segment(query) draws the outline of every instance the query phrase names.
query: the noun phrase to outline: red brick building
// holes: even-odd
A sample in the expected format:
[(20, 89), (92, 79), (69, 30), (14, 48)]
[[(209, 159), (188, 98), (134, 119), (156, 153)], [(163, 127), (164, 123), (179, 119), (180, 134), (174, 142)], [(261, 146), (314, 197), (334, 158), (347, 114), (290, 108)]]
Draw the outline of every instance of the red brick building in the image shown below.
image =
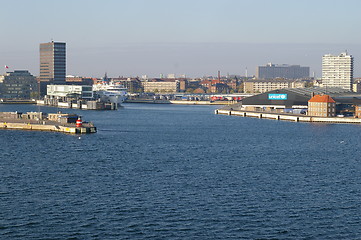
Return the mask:
[(333, 99), (328, 95), (314, 95), (308, 102), (308, 115), (313, 116), (330, 117), (334, 117), (336, 114), (336, 103), (334, 99)]

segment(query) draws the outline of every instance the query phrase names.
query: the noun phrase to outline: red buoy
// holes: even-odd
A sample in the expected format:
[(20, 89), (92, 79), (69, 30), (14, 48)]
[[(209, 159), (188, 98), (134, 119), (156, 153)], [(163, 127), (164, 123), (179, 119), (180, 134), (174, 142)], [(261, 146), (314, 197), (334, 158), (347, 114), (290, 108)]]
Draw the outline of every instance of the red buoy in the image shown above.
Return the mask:
[(82, 122), (81, 117), (78, 117), (77, 121), (76, 119), (76, 127), (82, 127)]

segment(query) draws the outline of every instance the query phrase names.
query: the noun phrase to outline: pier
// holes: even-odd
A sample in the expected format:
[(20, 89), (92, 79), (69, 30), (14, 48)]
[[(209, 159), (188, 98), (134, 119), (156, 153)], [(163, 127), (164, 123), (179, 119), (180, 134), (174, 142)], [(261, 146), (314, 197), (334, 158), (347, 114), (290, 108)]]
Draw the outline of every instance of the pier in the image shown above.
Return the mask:
[(81, 134), (96, 133), (97, 131), (96, 127), (92, 123), (84, 122), (81, 120), (80, 116), (73, 114), (65, 114), (61, 113), (45, 114), (41, 112), (29, 112), (24, 114), (16, 112), (0, 112), (0, 129), (22, 130), (45, 131), (49, 131), (66, 133), (73, 134)]
[(359, 118), (337, 117), (321, 117), (302, 115), (295, 114), (277, 113), (258, 112), (250, 111), (238, 110), (220, 109), (216, 109), (215, 114), (231, 115), (244, 117), (248, 117), (269, 119), (289, 121), (298, 122), (308, 122), (331, 123), (342, 123), (361, 124), (361, 119)]

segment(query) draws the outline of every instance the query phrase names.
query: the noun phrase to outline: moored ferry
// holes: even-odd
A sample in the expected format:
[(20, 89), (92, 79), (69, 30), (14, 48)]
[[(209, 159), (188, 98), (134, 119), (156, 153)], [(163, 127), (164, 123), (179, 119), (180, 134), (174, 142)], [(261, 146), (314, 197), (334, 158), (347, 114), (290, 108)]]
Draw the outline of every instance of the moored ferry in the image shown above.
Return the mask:
[(101, 83), (95, 84), (93, 86), (93, 90), (98, 96), (98, 97), (102, 99), (102, 101), (107, 101), (113, 103), (117, 103), (117, 105), (120, 105), (127, 97), (127, 90), (124, 86), (119, 84), (115, 84), (113, 81), (109, 81), (109, 80), (106, 73), (103, 78)]

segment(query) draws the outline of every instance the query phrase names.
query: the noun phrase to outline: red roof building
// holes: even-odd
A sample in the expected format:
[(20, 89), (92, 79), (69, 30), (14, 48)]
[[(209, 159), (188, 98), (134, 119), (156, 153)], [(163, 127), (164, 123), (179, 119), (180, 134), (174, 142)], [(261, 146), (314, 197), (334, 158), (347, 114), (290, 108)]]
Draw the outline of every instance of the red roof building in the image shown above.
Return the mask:
[(334, 99), (333, 99), (328, 95), (314, 95), (308, 102), (308, 115), (312, 116), (329, 117), (334, 117), (336, 114), (336, 103)]
[(316, 102), (331, 103), (337, 103), (328, 95), (316, 95), (312, 97), (308, 102)]

